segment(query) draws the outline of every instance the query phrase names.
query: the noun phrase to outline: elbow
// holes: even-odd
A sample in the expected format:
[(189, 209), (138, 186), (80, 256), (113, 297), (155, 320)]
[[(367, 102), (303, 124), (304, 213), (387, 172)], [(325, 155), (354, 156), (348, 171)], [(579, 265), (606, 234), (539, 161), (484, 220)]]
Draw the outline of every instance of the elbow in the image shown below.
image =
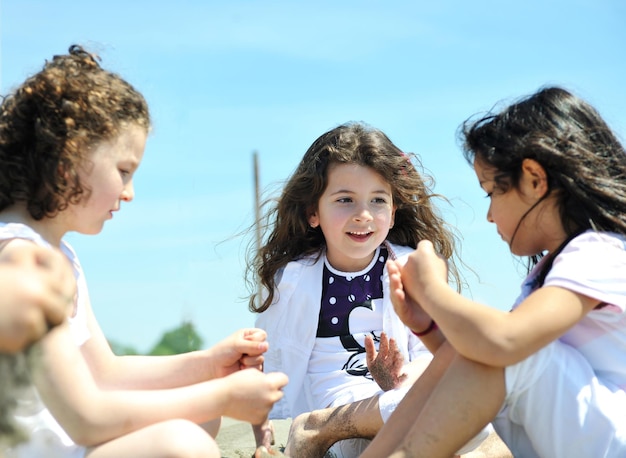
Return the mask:
[(120, 430), (118, 435), (111, 427), (103, 423), (95, 411), (90, 414), (81, 414), (75, 411), (71, 418), (64, 418), (63, 421), (59, 421), (66, 433), (74, 443), (86, 447), (91, 447), (99, 445), (112, 439), (122, 434)]
[(88, 420), (84, 421), (77, 420), (76, 422), (72, 421), (70, 424), (64, 425), (64, 430), (74, 443), (86, 447), (90, 447), (95, 446), (107, 441), (107, 438), (102, 433), (102, 429), (97, 427), (95, 424), (89, 422)]

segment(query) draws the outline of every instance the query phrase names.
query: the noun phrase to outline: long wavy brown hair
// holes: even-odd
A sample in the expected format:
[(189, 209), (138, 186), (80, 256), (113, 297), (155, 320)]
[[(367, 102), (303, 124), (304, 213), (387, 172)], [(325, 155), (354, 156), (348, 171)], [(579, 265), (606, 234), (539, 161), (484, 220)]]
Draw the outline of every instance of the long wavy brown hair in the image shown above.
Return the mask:
[(394, 225), (387, 238), (390, 242), (415, 248), (420, 240), (431, 240), (439, 253), (449, 260), (450, 273), (457, 285), (461, 284), (459, 273), (453, 259), (455, 248), (456, 237), (439, 215), (432, 201), (437, 195), (430, 190), (434, 182), (431, 177), (417, 173), (423, 167), (416, 155), (403, 153), (383, 132), (363, 123), (352, 122), (341, 125), (321, 135), (308, 149), (297, 168), (288, 180), (278, 200), (268, 200), (262, 205), (266, 212), (257, 223), (260, 227), (264, 244), (259, 250), (248, 256), (247, 277), (249, 288), (261, 284), (268, 293), (259, 306), (257, 292), (250, 294), (249, 307), (252, 312), (262, 312), (270, 306), (275, 298), (277, 272), (291, 261), (311, 255), (321, 256), (326, 240), (320, 228), (312, 228), (307, 219), (317, 208), (318, 202), (327, 185), (328, 177), (327, 171), (331, 164), (357, 164), (369, 167), (380, 175), (390, 184), (396, 209)]

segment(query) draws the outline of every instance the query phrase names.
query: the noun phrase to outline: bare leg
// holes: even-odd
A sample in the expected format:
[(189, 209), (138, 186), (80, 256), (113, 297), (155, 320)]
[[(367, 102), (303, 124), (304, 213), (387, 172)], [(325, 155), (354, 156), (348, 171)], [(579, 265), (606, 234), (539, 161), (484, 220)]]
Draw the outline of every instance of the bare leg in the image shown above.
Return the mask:
[(171, 420), (155, 424), (89, 449), (86, 454), (86, 458), (108, 458), (112, 457), (121, 458), (166, 458), (175, 456), (182, 458), (220, 458), (221, 454), (219, 448), (213, 438), (200, 427), (194, 423), (183, 420)]
[(217, 435), (221, 426), (221, 423), (222, 419), (220, 416), (219, 418), (209, 421), (200, 425), (204, 430), (214, 438), (218, 436)]
[(383, 456), (389, 456), (403, 440), (408, 433), (415, 419), (448, 367), (456, 353), (446, 342), (437, 350), (431, 363), (407, 393), (387, 422), (376, 436), (370, 445), (361, 456), (361, 458), (379, 458)]
[(300, 458), (320, 458), (336, 441), (353, 438), (364, 438), (369, 439), (373, 438), (383, 425), (378, 406), (378, 396), (354, 402), (348, 405), (318, 410), (298, 416), (292, 423), (287, 444), (285, 450), (285, 455)]
[(476, 449), (468, 453), (460, 456), (463, 458), (514, 458), (511, 452), (494, 430), (483, 443)]
[[(410, 429), (398, 443), (394, 453), (390, 455), (394, 458), (409, 457), (440, 457), (451, 456), (493, 419), (501, 407), (505, 396), (504, 369), (487, 366), (456, 356), (447, 371), (435, 388), (425, 404), (419, 405), (412, 412), (420, 412), (414, 422), (410, 420), (414, 417), (406, 415), (398, 419), (411, 425)], [(398, 408), (392, 418), (398, 413)]]

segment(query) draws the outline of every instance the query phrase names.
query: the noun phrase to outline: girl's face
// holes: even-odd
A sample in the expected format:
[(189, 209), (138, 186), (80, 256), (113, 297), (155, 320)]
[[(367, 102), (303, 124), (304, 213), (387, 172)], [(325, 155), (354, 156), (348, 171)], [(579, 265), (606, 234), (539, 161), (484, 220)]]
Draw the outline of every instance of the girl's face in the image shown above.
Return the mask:
[(502, 189), (498, 184), (495, 178), (499, 172), (493, 167), (485, 164), (477, 158), (474, 162), (474, 169), (482, 189), (486, 192), (490, 202), (486, 220), (496, 224), (498, 233), (509, 246), (512, 253), (519, 256), (531, 256), (536, 255), (546, 250), (550, 251), (564, 239), (564, 234), (554, 199), (549, 197), (538, 203), (548, 191), (545, 171), (535, 160), (525, 159), (522, 168), (522, 174), (517, 187), (511, 186), (507, 189)]
[(320, 226), (326, 241), (328, 262), (336, 269), (347, 272), (356, 272), (366, 268), (372, 258), (377, 247), (385, 240), (394, 221), (395, 208), (393, 203), (391, 186), (377, 173), (371, 168), (355, 164), (331, 164), (328, 169), (328, 180), (326, 188), (319, 200), (316, 211), (309, 217), (309, 224), (314, 227)]
[(80, 179), (85, 189), (91, 190), (90, 197), (68, 208), (68, 223), (74, 231), (85, 234), (98, 234), (102, 229), (105, 221), (112, 219), (113, 213), (119, 210), (122, 201), (129, 202), (134, 198), (134, 192), (132, 178), (142, 159), (148, 133), (141, 127), (133, 125), (127, 128), (115, 139), (97, 144), (91, 153), (89, 160), (81, 169), (79, 173)]

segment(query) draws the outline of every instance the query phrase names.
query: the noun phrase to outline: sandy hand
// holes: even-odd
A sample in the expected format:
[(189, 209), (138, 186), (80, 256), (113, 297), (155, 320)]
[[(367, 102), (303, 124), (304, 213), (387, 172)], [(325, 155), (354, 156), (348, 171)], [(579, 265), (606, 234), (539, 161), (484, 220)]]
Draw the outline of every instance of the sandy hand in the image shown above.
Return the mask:
[(381, 333), (378, 353), (376, 350), (372, 337), (368, 335), (365, 340), (366, 360), (368, 368), (373, 378), (384, 391), (388, 391), (401, 386), (406, 379), (407, 375), (403, 372), (404, 358), (397, 346), (395, 339), (388, 339), (386, 333)]

